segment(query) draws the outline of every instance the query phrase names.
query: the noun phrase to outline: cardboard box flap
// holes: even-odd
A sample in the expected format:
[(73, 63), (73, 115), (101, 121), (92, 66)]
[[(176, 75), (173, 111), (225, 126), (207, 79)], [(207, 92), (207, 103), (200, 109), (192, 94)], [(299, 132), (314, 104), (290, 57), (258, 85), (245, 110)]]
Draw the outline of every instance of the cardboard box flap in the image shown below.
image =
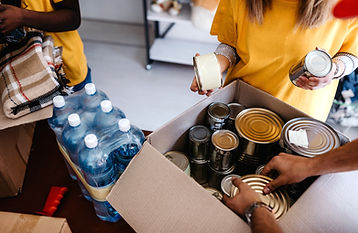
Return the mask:
[(48, 118), (52, 116), (52, 105), (46, 107), (42, 109), (32, 113), (28, 114), (16, 119), (11, 119), (5, 116), (2, 108), (2, 104), (0, 100), (0, 130), (15, 126), (24, 124), (44, 119)]
[(0, 232), (5, 233), (22, 233), (26, 232), (30, 233), (70, 233), (71, 231), (67, 223), (66, 219), (62, 218), (57, 218), (51, 217), (22, 214), (6, 212), (0, 212)]
[(250, 232), (249, 227), (241, 219), (198, 184), (168, 160), (146, 141), (139, 154), (134, 158), (111, 191), (107, 198), (109, 202), (137, 232), (153, 232), (157, 233), (162, 232), (226, 232)]
[(284, 232), (327, 233), (333, 233), (342, 232), (347, 233), (352, 232), (358, 232), (358, 223), (357, 219), (358, 207), (358, 199), (357, 201), (358, 187), (356, 184), (358, 179), (358, 171), (340, 173), (324, 175), (318, 178), (310, 187), (296, 202), (282, 218), (279, 222)]

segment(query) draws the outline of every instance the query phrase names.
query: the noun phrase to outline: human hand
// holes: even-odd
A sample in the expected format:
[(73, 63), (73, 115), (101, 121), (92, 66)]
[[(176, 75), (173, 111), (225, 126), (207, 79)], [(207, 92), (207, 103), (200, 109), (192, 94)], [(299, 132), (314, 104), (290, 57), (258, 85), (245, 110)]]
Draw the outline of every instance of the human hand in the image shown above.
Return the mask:
[[(210, 96), (214, 90), (215, 89), (205, 90), (199, 90), (199, 88), (196, 77), (195, 75), (194, 77), (190, 87), (191, 91), (196, 92), (198, 92), (199, 95), (205, 95)], [(200, 56), (200, 54), (198, 53), (196, 53), (195, 56)]]
[(0, 7), (0, 32), (4, 34), (7, 34), (12, 31), (19, 27), (24, 26), (22, 25), (23, 17), (23, 9), (11, 5), (1, 4)]
[(263, 191), (265, 195), (273, 191), (279, 187), (288, 184), (296, 183), (300, 182), (309, 176), (310, 176), (309, 172), (311, 168), (310, 165), (310, 161), (313, 159), (300, 156), (292, 155), (285, 153), (280, 153), (279, 155), (272, 158), (265, 166), (261, 173), (263, 175), (267, 175), (271, 172), (275, 171), (278, 173), (278, 177), (266, 185)]
[(334, 62), (332, 62), (332, 68), (329, 74), (324, 77), (320, 77), (310, 76), (311, 77), (303, 76), (305, 75), (299, 77), (296, 81), (296, 86), (307, 90), (316, 90), (324, 87), (330, 84), (332, 81), (334, 77), (334, 74), (336, 70), (337, 64)]
[(239, 190), (239, 191), (235, 196), (231, 198), (226, 195), (224, 195), (223, 200), (224, 203), (232, 210), (236, 213), (242, 216), (243, 216), (245, 211), (249, 206), (255, 202), (257, 202), (261, 201), (261, 200), (258, 194), (247, 184), (240, 179), (238, 178), (232, 178), (232, 182)]

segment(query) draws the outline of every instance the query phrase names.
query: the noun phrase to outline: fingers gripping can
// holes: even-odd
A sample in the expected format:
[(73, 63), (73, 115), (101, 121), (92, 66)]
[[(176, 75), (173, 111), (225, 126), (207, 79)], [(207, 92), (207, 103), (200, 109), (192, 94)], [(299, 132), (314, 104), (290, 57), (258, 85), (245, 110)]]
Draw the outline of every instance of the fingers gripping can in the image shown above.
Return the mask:
[(300, 76), (304, 75), (308, 77), (312, 76), (319, 77), (324, 77), (329, 74), (332, 68), (332, 59), (330, 55), (326, 52), (322, 50), (317, 49), (317, 50), (310, 51), (307, 55), (302, 58), (299, 62), (292, 66), (289, 71), (289, 76), (291, 81), (295, 86), (297, 81), (297, 80)]

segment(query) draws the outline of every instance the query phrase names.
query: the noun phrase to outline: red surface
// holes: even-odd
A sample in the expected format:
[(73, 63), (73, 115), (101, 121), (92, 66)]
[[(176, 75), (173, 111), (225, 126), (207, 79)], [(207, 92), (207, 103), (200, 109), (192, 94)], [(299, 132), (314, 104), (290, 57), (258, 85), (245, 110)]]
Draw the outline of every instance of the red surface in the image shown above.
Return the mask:
[(339, 2), (338, 2), (334, 8), (333, 11), (333, 15), (338, 18), (346, 18), (358, 16), (358, 0), (343, 0)]
[(44, 207), (42, 211), (40, 212), (36, 212), (39, 214), (49, 216), (53, 216), (55, 211), (57, 210), (57, 206), (59, 205), (61, 201), (64, 196), (64, 193), (68, 191), (68, 189), (67, 187), (63, 187), (53, 186), (52, 188), (51, 186), (50, 192), (48, 196)]
[[(52, 186), (67, 187), (68, 190), (60, 202), (54, 215), (56, 217), (62, 217), (66, 218), (73, 233), (115, 233), (131, 233), (135, 231), (122, 219), (115, 223), (101, 221), (95, 214), (92, 203), (86, 200), (82, 195), (79, 187), (76, 181), (72, 180), (69, 176), (62, 156), (57, 146), (54, 135), (46, 121), (41, 121), (37, 123), (29, 160), (27, 167), (22, 193), (16, 197), (4, 198), (0, 198), (0, 211), (7, 211), (21, 213), (34, 214), (40, 210), (45, 206), (46, 200)], [(145, 135), (150, 132), (144, 131)]]

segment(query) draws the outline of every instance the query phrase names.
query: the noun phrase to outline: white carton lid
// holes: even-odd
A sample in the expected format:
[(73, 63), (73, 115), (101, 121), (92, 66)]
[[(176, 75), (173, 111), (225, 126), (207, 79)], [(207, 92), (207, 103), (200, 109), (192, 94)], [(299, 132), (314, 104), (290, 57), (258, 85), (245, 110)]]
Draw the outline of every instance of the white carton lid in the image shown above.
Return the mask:
[(94, 95), (96, 93), (96, 89), (95, 84), (91, 83), (87, 83), (85, 86), (85, 91), (87, 95)]
[(111, 111), (113, 108), (111, 101), (107, 100), (102, 100), (104, 101), (101, 101), (100, 105), (103, 112), (107, 113)]
[(89, 135), (85, 136), (85, 139), (84, 139), (86, 147), (91, 148), (95, 148), (98, 144), (98, 140), (95, 134), (87, 134)]
[(124, 132), (128, 132), (130, 128), (130, 121), (128, 119), (124, 118), (125, 119), (120, 119), (118, 122), (118, 126), (121, 131)]
[(79, 125), (80, 125), (81, 121), (79, 115), (76, 113), (72, 113), (74, 114), (70, 114), (68, 117), (68, 121), (70, 126), (75, 127)]
[(56, 95), (53, 99), (53, 103), (54, 107), (59, 108), (61, 108), (65, 106), (65, 101), (63, 96), (59, 95), (57, 97)]

